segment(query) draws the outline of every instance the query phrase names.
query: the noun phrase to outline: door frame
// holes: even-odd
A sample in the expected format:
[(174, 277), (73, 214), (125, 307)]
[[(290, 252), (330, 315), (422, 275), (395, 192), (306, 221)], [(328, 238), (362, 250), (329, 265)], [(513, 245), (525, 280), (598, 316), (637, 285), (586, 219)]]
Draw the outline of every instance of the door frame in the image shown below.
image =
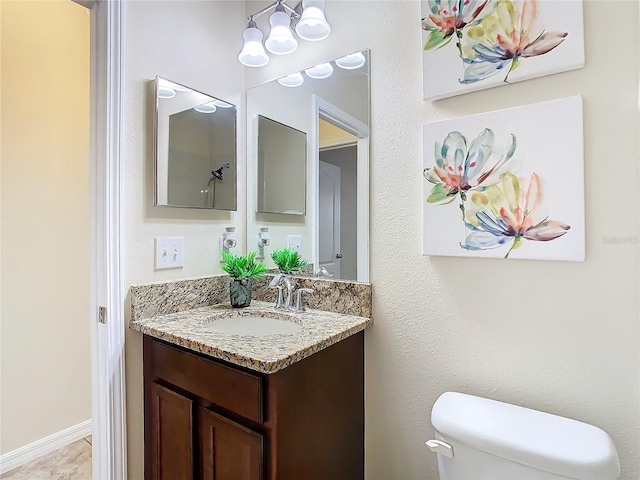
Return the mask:
[[(91, 25), (90, 70), (91, 99), (90, 114), (90, 191), (91, 233), (90, 260), (91, 264), (90, 283), (91, 298), (88, 316), (91, 323), (92, 420), (92, 478), (127, 479), (124, 350), (125, 331), (121, 247), (121, 195), (122, 129), (124, 58), (123, 52), (124, 4), (123, 0), (72, 0), (90, 10)], [(99, 306), (106, 307), (105, 323), (99, 323)]]
[[(312, 99), (313, 104), (311, 124), (313, 135), (311, 135), (310, 144), (311, 154), (309, 158), (309, 185), (310, 197), (318, 206), (319, 200), (318, 175), (319, 163), (319, 119), (322, 119), (358, 137), (357, 144), (357, 179), (356, 183), (357, 193), (357, 282), (369, 282), (369, 127), (361, 121), (319, 96), (313, 94)], [(317, 268), (319, 257), (319, 244), (318, 240), (319, 224), (319, 217), (317, 209), (311, 209), (312, 243), (312, 262)]]

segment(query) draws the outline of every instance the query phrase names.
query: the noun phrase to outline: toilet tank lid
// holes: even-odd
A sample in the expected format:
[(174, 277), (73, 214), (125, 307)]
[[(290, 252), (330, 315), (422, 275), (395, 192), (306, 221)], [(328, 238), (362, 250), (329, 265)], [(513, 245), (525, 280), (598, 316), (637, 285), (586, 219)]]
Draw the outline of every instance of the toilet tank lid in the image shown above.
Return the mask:
[(510, 404), (455, 392), (446, 392), (440, 396), (434, 405), (431, 416), (432, 425), (446, 439), (455, 440), (482, 451), (525, 465), (558, 475), (581, 480), (618, 479), (620, 468), (616, 448), (608, 434), (600, 428), (574, 420)]

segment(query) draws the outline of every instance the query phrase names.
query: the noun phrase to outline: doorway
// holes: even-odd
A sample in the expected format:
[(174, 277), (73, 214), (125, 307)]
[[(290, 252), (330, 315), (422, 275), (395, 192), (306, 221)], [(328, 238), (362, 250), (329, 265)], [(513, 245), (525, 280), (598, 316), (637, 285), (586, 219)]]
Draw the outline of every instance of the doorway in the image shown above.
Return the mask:
[[(46, 366), (58, 357), (71, 357), (75, 363), (89, 372), (89, 410), (79, 412), (91, 421), (93, 478), (126, 479), (126, 450), (124, 408), (124, 369), (123, 362), (124, 320), (120, 266), (120, 184), (122, 101), (122, 45), (123, 7), (121, 1), (74, 0), (74, 2), (2, 2), (2, 134), (2, 246), (2, 343), (2, 408), (7, 407), (6, 395), (20, 394), (22, 377), (9, 388), (4, 373), (21, 364), (20, 359), (5, 363), (3, 355), (16, 352), (26, 361), (43, 360), (40, 364)], [(63, 208), (48, 213), (49, 204), (59, 199), (69, 201), (70, 192), (63, 187), (64, 174), (56, 184), (54, 176), (65, 166), (70, 150), (61, 147), (74, 140), (74, 136), (50, 134), (61, 122), (58, 117), (40, 126), (41, 113), (59, 91), (63, 94), (74, 93), (74, 88), (64, 79), (55, 56), (44, 56), (24, 80), (24, 84), (13, 82), (19, 88), (28, 87), (22, 96), (7, 95), (21, 114), (11, 116), (29, 135), (9, 133), (5, 119), (9, 117), (11, 103), (4, 100), (11, 83), (5, 82), (5, 74), (19, 72), (20, 68), (6, 68), (8, 45), (5, 36), (21, 34), (20, 25), (7, 15), (7, 8), (33, 7), (30, 23), (42, 12), (41, 8), (57, 5), (79, 9), (80, 5), (90, 10), (90, 48), (86, 40), (76, 45), (90, 51), (90, 66), (83, 67), (84, 75), (90, 74), (90, 114), (79, 123), (90, 130), (89, 153), (85, 158), (89, 165), (85, 176), (87, 198), (78, 204), (88, 213), (90, 226), (84, 231), (69, 227)], [(68, 285), (75, 275), (62, 272), (78, 253), (54, 248), (57, 241), (75, 241), (84, 234), (89, 240), (80, 242), (88, 252), (89, 272), (81, 275), (88, 292), (81, 316), (84, 328), (91, 332), (87, 342), (76, 342), (91, 351), (87, 358), (79, 358), (47, 332), (46, 328), (63, 329), (47, 309), (52, 306), (44, 300), (52, 298), (74, 305), (79, 292)], [(12, 445), (7, 443), (3, 429), (3, 452), (22, 443), (32, 441), (2, 454), (2, 471), (45, 454), (69, 442), (69, 435), (79, 436), (85, 421), (34, 441), (18, 429), (20, 436)], [(18, 316), (32, 322), (30, 331), (16, 339), (6, 335), (5, 326), (22, 326), (8, 320), (6, 298), (14, 299), (13, 292), (3, 291), (14, 271), (25, 277), (22, 301), (15, 303), (21, 308), (36, 306), (35, 314)], [(6, 167), (9, 161), (24, 169), (17, 154), (7, 155), (8, 139), (19, 141), (12, 147), (19, 153), (22, 147), (35, 149), (42, 133), (54, 137), (52, 150), (31, 157), (39, 161), (50, 161), (49, 170), (28, 171), (21, 176), (9, 175)], [(41, 385), (30, 391), (24, 402), (34, 400), (38, 402), (24, 418), (32, 425), (38, 425), (37, 413), (56, 418), (58, 413), (53, 406), (55, 387), (48, 390)], [(33, 230), (54, 218), (67, 229), (57, 237), (48, 229), (38, 235), (20, 230), (21, 224)], [(7, 248), (7, 234), (13, 235), (11, 242), (21, 248), (20, 233), (31, 247), (30, 255), (22, 258)], [(57, 347), (50, 356), (40, 350), (20, 349), (20, 342), (27, 346), (42, 344)], [(6, 181), (14, 191), (24, 194), (25, 202), (17, 202), (7, 196)], [(79, 381), (73, 370), (58, 368), (56, 372), (68, 380)], [(54, 279), (45, 279), (37, 271), (53, 264)], [(35, 274), (25, 275), (20, 269), (28, 263), (37, 265)], [(22, 48), (33, 47), (35, 35), (17, 42)], [(80, 329), (76, 328), (65, 337), (72, 342), (78, 337)], [(52, 158), (53, 146), (64, 153), (59, 160)], [(26, 57), (21, 53), (13, 58), (21, 68)], [(2, 429), (15, 426), (5, 421), (10, 416), (3, 413)], [(67, 105), (58, 106), (60, 119), (64, 116)], [(98, 323), (98, 305), (103, 306), (101, 318), (105, 323)], [(54, 35), (64, 40), (70, 34), (64, 31)], [(50, 17), (46, 20), (54, 28), (61, 27)], [(64, 293), (52, 296), (51, 291), (61, 287)], [(55, 195), (40, 187), (57, 188)], [(29, 215), (15, 210), (30, 207)], [(45, 67), (50, 68), (53, 75), (47, 76)], [(33, 261), (44, 254), (45, 261)], [(88, 19), (88, 11), (78, 10)], [(56, 270), (56, 260), (63, 266)], [(5, 259), (20, 260), (11, 264)]]
[(369, 131), (367, 125), (320, 97), (314, 96), (316, 128), (317, 137), (311, 137), (311, 147), (315, 154), (310, 167), (312, 196), (315, 200), (314, 224), (312, 263), (320, 270), (323, 266), (332, 278), (364, 282), (369, 282)]
[(331, 277), (353, 281), (357, 280), (357, 136), (322, 119), (319, 124), (320, 149), (319, 154), (319, 222), (318, 226), (319, 248), (318, 268), (324, 267)]
[(2, 391), (2, 471), (91, 434), (91, 332), (88, 314), (90, 307), (90, 192), (89, 169), (90, 130), (90, 15), (86, 8), (75, 3), (60, 2), (2, 2), (1, 102), (2, 106), (2, 333), (1, 361)]

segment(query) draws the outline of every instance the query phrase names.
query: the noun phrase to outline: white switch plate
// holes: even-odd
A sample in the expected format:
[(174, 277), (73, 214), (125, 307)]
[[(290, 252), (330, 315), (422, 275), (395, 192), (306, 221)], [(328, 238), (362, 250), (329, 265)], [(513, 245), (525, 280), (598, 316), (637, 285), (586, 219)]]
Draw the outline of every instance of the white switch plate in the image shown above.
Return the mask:
[(155, 237), (155, 269), (181, 268), (184, 267), (184, 237)]
[(300, 235), (290, 235), (288, 236), (287, 237), (287, 248), (291, 249), (299, 253), (300, 253), (301, 249), (302, 236)]

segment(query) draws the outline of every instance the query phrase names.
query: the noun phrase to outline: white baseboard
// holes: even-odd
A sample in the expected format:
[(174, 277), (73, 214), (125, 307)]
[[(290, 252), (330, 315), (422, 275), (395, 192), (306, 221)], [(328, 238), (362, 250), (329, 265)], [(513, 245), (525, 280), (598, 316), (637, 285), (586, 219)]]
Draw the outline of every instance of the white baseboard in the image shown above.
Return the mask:
[(0, 475), (23, 465), (27, 463), (87, 436), (92, 434), (92, 421), (88, 420), (48, 436), (0, 456)]

